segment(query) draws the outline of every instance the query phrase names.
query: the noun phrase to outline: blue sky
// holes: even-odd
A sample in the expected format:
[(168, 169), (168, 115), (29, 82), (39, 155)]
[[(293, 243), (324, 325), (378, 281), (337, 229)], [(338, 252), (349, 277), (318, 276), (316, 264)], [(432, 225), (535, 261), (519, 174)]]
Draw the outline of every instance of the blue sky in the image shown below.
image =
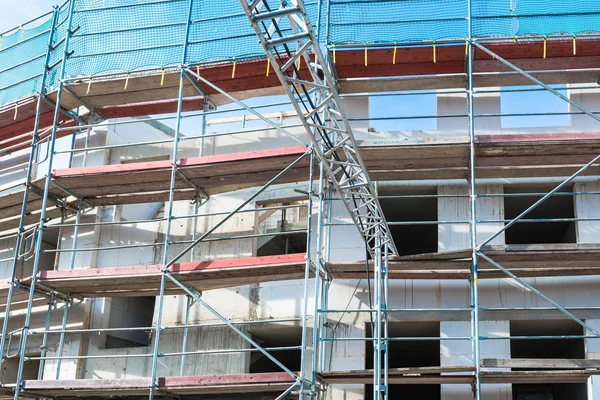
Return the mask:
[(0, 14), (0, 33), (15, 27), (22, 23), (39, 16), (51, 10), (53, 6), (63, 2), (63, 0), (32, 0), (18, 1), (2, 0), (2, 11)]

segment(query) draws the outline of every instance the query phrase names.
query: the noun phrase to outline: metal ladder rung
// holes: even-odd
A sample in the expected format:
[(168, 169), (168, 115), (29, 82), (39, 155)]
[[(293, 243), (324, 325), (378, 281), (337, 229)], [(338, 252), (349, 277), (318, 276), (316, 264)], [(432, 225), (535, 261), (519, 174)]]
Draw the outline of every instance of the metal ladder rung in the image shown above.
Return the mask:
[(298, 7), (291, 7), (287, 8), (283, 8), (273, 11), (265, 12), (252, 15), (252, 22), (260, 22), (265, 20), (274, 19), (297, 13), (301, 11)]
[(303, 40), (310, 39), (310, 35), (307, 33), (298, 33), (300, 34), (295, 34), (287, 36), (269, 40), (266, 41), (267, 46), (271, 47), (275, 47), (286, 43), (299, 41)]

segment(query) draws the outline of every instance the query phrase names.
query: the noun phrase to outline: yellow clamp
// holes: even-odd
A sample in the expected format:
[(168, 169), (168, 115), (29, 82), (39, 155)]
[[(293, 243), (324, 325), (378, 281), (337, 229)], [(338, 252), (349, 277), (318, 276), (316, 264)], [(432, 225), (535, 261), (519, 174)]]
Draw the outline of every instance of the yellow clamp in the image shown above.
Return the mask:
[(164, 85), (165, 73), (165, 69), (163, 68), (161, 72), (161, 77), (160, 86), (163, 86)]
[(232, 72), (231, 79), (234, 79), (235, 78), (236, 66), (236, 59), (234, 56), (233, 61)]
[(574, 35), (573, 40), (573, 55), (576, 55), (577, 53), (576, 41), (576, 37)]
[(269, 76), (270, 66), (270, 60), (271, 59), (267, 58), (267, 63), (266, 74), (267, 78)]
[(392, 62), (394, 66), (396, 63), (397, 49), (397, 45), (395, 42), (394, 47), (393, 54), (393, 58)]
[(15, 108), (13, 120), (16, 120), (17, 119), (18, 111), (18, 103), (15, 103)]
[(332, 44), (333, 59), (333, 63), (336, 64), (336, 53), (335, 44)]
[(196, 68), (197, 76), (198, 74), (197, 79), (199, 82), (200, 78), (200, 62), (199, 62)]
[(466, 40), (465, 49), (465, 57), (468, 57), (469, 51), (469, 40)]
[(301, 67), (301, 57), (300, 55), (297, 59), (297, 70), (299, 71)]
[(543, 43), (543, 58), (546, 59), (547, 53), (547, 40), (546, 36), (544, 36)]
[(364, 55), (364, 63), (365, 67), (368, 66), (368, 48), (369, 47), (365, 46)]
[(125, 83), (124, 88), (123, 90), (127, 90), (129, 80), (130, 76), (130, 75), (128, 72)]
[(89, 78), (88, 87), (87, 85), (86, 95), (89, 94), (91, 87), (92, 81), (92, 77), (90, 74)]
[(436, 64), (437, 62), (437, 52), (436, 43), (434, 40), (433, 45), (433, 63)]

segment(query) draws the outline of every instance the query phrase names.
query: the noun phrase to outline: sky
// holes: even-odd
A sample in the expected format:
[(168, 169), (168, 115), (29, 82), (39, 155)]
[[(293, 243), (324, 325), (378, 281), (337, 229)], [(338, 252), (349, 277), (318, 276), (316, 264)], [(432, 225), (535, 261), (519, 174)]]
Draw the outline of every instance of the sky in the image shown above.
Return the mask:
[(15, 27), (22, 23), (32, 19), (52, 10), (52, 7), (62, 2), (64, 0), (26, 0), (22, 1), (8, 0), (0, 0), (0, 5), (2, 5), (2, 11), (0, 14), (0, 32), (6, 31)]

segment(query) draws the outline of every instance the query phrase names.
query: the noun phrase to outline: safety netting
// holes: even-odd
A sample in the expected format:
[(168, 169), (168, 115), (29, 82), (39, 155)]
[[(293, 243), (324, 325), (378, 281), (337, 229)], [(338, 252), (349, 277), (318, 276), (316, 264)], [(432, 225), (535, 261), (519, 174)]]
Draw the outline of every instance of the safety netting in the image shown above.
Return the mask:
[[(263, 56), (263, 52), (238, 0), (68, 0), (60, 8), (53, 37), (54, 48), (50, 55), (48, 88), (56, 87), (61, 73), (60, 67), (69, 20), (69, 9), (73, 9), (71, 25), (72, 33), (67, 51), (69, 55), (64, 77), (91, 76), (113, 72), (127, 73), (146, 69), (165, 68), (178, 65), (214, 62), (234, 62), (241, 59)], [(464, 40), (468, 37), (468, 0), (306, 0), (304, 4), (320, 44), (332, 46), (343, 44), (367, 45), (371, 44), (424, 43)], [(600, 33), (600, 0), (573, 0), (566, 2), (551, 0), (471, 0), (472, 34), (475, 38), (568, 35), (575, 36)], [(39, 90), (39, 84), (52, 23), (48, 21), (33, 29), (18, 29), (2, 39), (0, 50), (0, 105)], [(283, 35), (291, 30), (283, 18), (277, 28)], [(281, 0), (267, 0), (267, 8), (278, 9)], [(282, 55), (293, 47), (275, 49)]]
[(39, 91), (44, 68), (47, 51), (48, 40), (52, 26), (52, 21), (48, 20), (33, 28), (21, 27), (0, 37), (0, 104), (16, 100), (22, 97)]

